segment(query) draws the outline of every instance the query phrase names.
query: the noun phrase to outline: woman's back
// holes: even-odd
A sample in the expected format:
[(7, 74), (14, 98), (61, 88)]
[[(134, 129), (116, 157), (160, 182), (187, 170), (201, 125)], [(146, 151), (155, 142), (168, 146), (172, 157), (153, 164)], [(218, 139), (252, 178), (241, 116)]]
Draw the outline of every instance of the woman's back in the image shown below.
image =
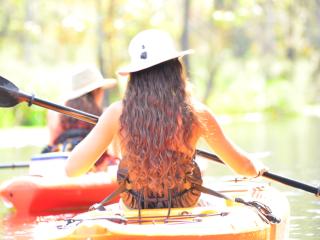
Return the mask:
[(185, 87), (186, 83), (183, 72), (182, 66), (178, 59), (174, 59), (147, 69), (143, 71), (139, 71), (131, 74), (124, 99), (122, 113), (120, 117), (120, 140), (123, 150), (122, 156), (123, 156), (121, 167), (127, 169), (128, 173), (128, 179), (131, 185), (133, 196), (143, 193), (145, 198), (162, 198), (167, 196), (169, 191), (183, 191), (183, 185), (186, 179), (186, 175), (194, 171), (193, 155), (197, 138), (195, 134), (195, 129), (197, 129), (198, 122)]
[(90, 167), (109, 145), (116, 135), (121, 141), (122, 156), (118, 173), (119, 184), (125, 185), (126, 191), (121, 195), (127, 206), (136, 208), (173, 207), (185, 207), (194, 205), (201, 194), (196, 187), (202, 184), (200, 171), (194, 160), (195, 147), (199, 138), (204, 137), (215, 153), (236, 171), (242, 175), (253, 176), (258, 173), (258, 169), (248, 157), (225, 137), (216, 119), (207, 107), (203, 104), (191, 99), (186, 90), (186, 81), (179, 57), (189, 53), (189, 50), (180, 52), (176, 51), (168, 34), (157, 30), (147, 30), (138, 34), (131, 42), (129, 46), (129, 52), (131, 56), (131, 63), (117, 73), (124, 75), (130, 75), (124, 99), (108, 107), (93, 130), (74, 150), (68, 162), (66, 170), (68, 175), (75, 176), (82, 174)]

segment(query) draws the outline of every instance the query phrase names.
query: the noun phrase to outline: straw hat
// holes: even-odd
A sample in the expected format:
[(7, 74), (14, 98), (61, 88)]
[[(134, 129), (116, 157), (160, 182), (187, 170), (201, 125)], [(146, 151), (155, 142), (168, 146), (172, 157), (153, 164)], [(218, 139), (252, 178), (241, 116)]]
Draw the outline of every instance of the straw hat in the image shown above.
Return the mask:
[(175, 47), (172, 39), (168, 33), (163, 31), (154, 29), (145, 30), (137, 34), (131, 41), (129, 45), (128, 51), (131, 59), (131, 61), (128, 65), (123, 67), (118, 70), (118, 74), (123, 76), (127, 75), (132, 72), (136, 72), (153, 66), (158, 64), (172, 59), (181, 57), (188, 54), (193, 53), (193, 50), (191, 49), (184, 51), (177, 51)]
[(107, 79), (103, 78), (102, 74), (96, 68), (92, 67), (86, 67), (77, 72), (72, 76), (71, 83), (71, 92), (67, 94), (64, 98), (64, 99), (69, 100), (74, 99), (90, 92), (96, 89), (101, 88), (106, 89), (114, 87), (117, 83), (117, 79)]

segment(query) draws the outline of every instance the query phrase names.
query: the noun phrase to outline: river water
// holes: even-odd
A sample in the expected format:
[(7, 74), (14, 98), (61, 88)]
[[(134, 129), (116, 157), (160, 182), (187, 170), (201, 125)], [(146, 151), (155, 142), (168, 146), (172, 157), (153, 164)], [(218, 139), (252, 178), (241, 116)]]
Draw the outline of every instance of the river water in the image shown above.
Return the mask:
[[(316, 117), (303, 117), (291, 119), (285, 119), (264, 120), (258, 115), (249, 115), (247, 117), (231, 121), (227, 118), (221, 118), (222, 125), (227, 136), (248, 152), (264, 156), (261, 159), (265, 165), (269, 167), (270, 171), (279, 175), (294, 179), (318, 187), (320, 184), (320, 179), (319, 175), (320, 169), (320, 150), (319, 146), (320, 134), (320, 119)], [(291, 209), (290, 228), (290, 240), (300, 239), (307, 240), (313, 240), (320, 239), (320, 199), (310, 193), (290, 187), (272, 181), (273, 185), (285, 193), (289, 200)], [(34, 154), (38, 153), (47, 138), (45, 129), (22, 129), (5, 131), (0, 129), (0, 164), (6, 163), (26, 161)], [(10, 218), (11, 212), (6, 209), (2, 202), (0, 205), (0, 239), (24, 239), (23, 236), (27, 236), (34, 224), (22, 219), (16, 219), (13, 227)], [(231, 175), (234, 173), (224, 166), (214, 163), (208, 163), (207, 175), (222, 176)], [(27, 174), (27, 169), (4, 170), (0, 169), (1, 173), (0, 178), (0, 183), (15, 176)], [(206, 145), (202, 143), (200, 147), (206, 149)]]

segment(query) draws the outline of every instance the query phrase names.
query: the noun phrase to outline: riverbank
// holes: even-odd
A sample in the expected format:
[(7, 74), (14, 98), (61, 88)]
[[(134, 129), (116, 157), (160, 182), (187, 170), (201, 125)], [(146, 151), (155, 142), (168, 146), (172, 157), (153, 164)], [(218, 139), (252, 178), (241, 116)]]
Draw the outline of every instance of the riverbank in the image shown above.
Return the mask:
[[(28, 127), (20, 126), (14, 126), (16, 127), (4, 128), (0, 128), (0, 148), (21, 148), (29, 146), (45, 146), (49, 139), (49, 133), (47, 128), (43, 126)], [(272, 116), (259, 112), (253, 112), (251, 113), (242, 114), (236, 115), (231, 115), (217, 114), (216, 117), (219, 122), (223, 125), (229, 125), (243, 123), (255, 123), (272, 121), (276, 120)], [(300, 116), (293, 117), (293, 118), (310, 117), (316, 117), (320, 118), (320, 106), (311, 106), (306, 108)], [(290, 117), (278, 118), (286, 121)]]
[(0, 129), (0, 148), (21, 148), (29, 146), (45, 146), (48, 141), (49, 137), (49, 133), (47, 128), (43, 127), (15, 127), (11, 128), (6, 128)]

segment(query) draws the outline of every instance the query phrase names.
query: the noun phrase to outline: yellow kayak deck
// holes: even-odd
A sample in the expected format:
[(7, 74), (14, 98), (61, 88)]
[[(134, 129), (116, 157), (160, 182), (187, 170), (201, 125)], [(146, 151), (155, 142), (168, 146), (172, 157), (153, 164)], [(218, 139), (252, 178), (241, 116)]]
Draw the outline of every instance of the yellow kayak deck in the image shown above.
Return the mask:
[[(259, 214), (257, 208), (211, 196), (205, 199), (205, 197), (201, 200), (203, 206), (198, 206), (190, 208), (172, 208), (168, 218), (168, 209), (142, 209), (139, 216), (139, 211), (126, 208), (121, 202), (106, 206), (106, 210), (102, 211), (96, 210), (80, 214), (71, 219), (54, 223), (41, 227), (36, 233), (37, 239), (107, 239), (218, 239), (222, 240), (233, 239), (260, 240), (265, 239), (267, 240), (286, 239), (288, 235), (289, 215), (289, 205), (286, 197), (274, 188), (265, 183), (247, 181), (243, 182), (233, 181), (227, 181), (211, 188), (226, 195), (232, 199), (239, 197), (248, 201), (257, 201), (266, 205), (272, 210), (272, 214), (282, 221), (276, 224), (269, 223)], [(205, 202), (209, 202), (209, 204), (203, 204)]]

